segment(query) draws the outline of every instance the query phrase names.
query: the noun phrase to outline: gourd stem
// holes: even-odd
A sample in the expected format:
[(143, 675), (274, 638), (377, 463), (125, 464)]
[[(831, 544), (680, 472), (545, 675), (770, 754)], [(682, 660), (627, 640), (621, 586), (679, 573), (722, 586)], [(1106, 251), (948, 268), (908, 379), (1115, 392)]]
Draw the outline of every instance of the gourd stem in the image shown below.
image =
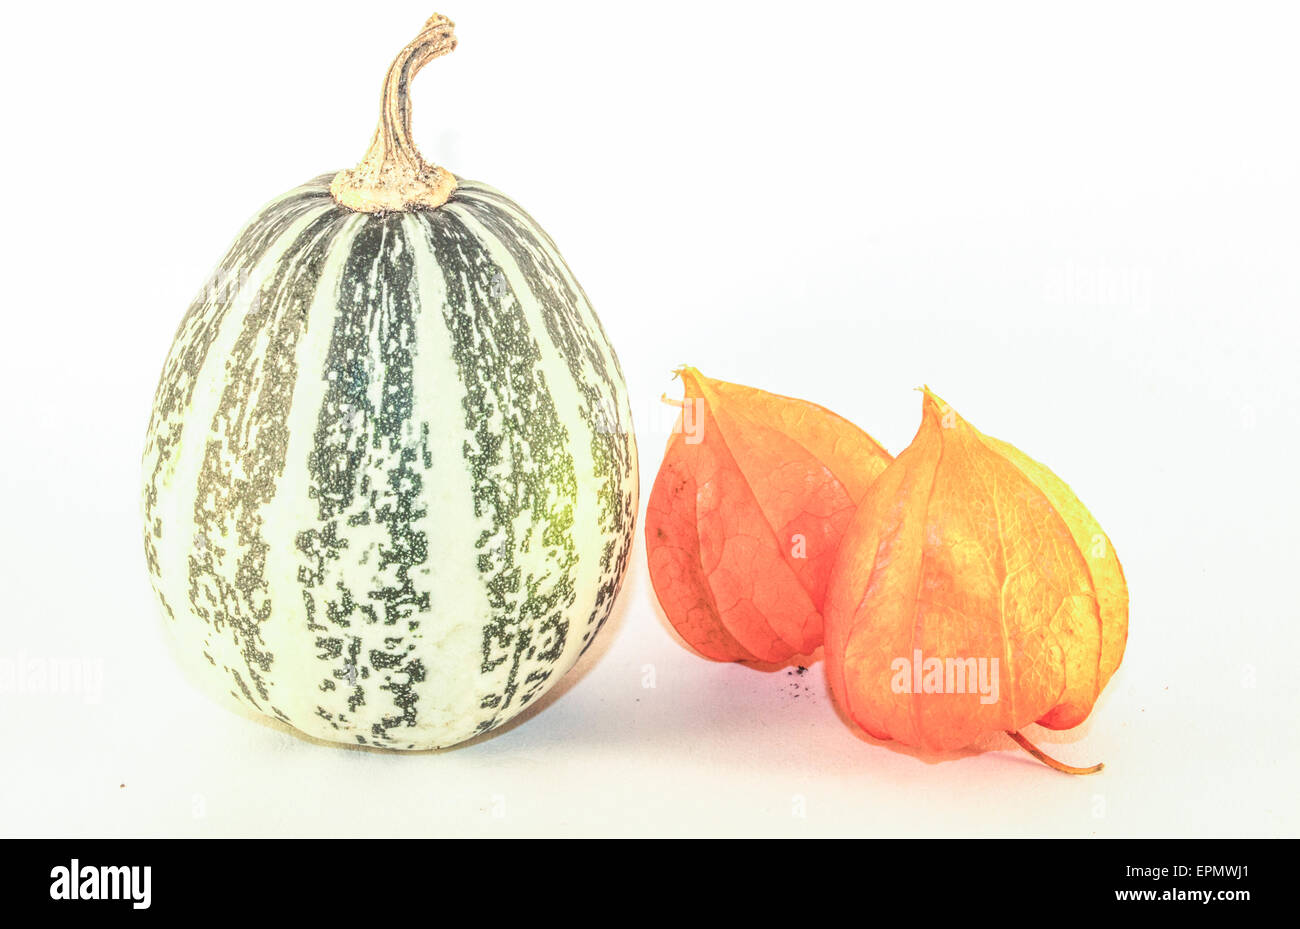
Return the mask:
[(1048, 766), (1064, 773), (1078, 775), (1085, 775), (1100, 772), (1104, 766), (1101, 762), (1091, 767), (1076, 767), (1065, 764), (1049, 756), (1036, 747), (1017, 731), (1007, 731), (1008, 735), (1027, 752)]
[(413, 209), (433, 209), (443, 205), (456, 187), (455, 177), (447, 170), (425, 162), (415, 145), (411, 133), (411, 115), (410, 86), (415, 76), (427, 63), (452, 51), (457, 45), (453, 22), (439, 14), (435, 14), (426, 22), (418, 36), (397, 55), (385, 78), (380, 122), (366, 155), (355, 168), (338, 172), (329, 188), (335, 200), (345, 207), (362, 212), (403, 211)]

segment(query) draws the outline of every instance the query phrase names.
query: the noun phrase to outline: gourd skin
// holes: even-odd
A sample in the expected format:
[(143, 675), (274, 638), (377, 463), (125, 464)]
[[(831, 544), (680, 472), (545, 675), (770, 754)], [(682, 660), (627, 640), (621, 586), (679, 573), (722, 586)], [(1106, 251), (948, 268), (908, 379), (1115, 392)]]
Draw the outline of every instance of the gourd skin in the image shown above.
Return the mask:
[(500, 726), (552, 686), (593, 640), (611, 612), (627, 563), (638, 503), (637, 455), (626, 391), (617, 359), (580, 287), (546, 234), (515, 204), (488, 186), (464, 180), (440, 209), (381, 213), (352, 212), (330, 197), (328, 173), (276, 199), (246, 227), (180, 325), (158, 386), (143, 459), (145, 550), (155, 592), (179, 650), (208, 680), (249, 706), (320, 739), (398, 749), (448, 746)]

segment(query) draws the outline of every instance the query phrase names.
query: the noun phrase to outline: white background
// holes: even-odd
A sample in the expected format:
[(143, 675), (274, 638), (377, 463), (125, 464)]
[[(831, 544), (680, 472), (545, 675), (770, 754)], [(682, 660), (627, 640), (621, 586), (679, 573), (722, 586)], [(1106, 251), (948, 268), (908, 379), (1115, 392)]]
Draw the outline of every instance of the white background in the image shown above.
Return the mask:
[(5, 13), (3, 189), (4, 319), (0, 662), (85, 659), (103, 671), (101, 688), (37, 693), (13, 680), (0, 695), (0, 835), (754, 834), (759, 835), (1296, 835), (1300, 666), (1297, 323), (1300, 241), (1297, 19), (1285, 3), (658, 4), (446, 2), (462, 44), (415, 82), (415, 135), (428, 159), (499, 187), (525, 205), (559, 242), (619, 350), (633, 399), (646, 497), (673, 418), (657, 401), (676, 365), (820, 402), (858, 422), (896, 454), (911, 440), (926, 382), (983, 431), (1011, 441), (1067, 479), (1111, 535), (1131, 583), (1131, 633), (1124, 663), (1085, 725), (1070, 733), (1028, 732), (1063, 760), (1107, 763), (1102, 775), (1074, 779), (1040, 767), (999, 734), (960, 756), (928, 757), (855, 734), (829, 704), (820, 661), (803, 675), (702, 661), (672, 635), (650, 591), (640, 539), (619, 606), (597, 646), (540, 706), (496, 735), (448, 752), (403, 756), (314, 744), (207, 700), (173, 667), (143, 564), (138, 513), (139, 457), (156, 378), (181, 313), (234, 234), (262, 202), (313, 175), (355, 164), (371, 137), (386, 65), (433, 9), (422, 3), (22, 4)]

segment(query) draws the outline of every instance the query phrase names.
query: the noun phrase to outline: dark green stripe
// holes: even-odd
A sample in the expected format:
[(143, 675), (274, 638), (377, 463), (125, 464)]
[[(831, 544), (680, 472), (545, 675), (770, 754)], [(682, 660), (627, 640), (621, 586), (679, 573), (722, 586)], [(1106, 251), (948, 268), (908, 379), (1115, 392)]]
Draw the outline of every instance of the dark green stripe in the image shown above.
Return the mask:
[[(499, 284), (499, 270), (485, 247), (449, 210), (419, 213), (446, 289), (445, 320), (453, 342), (453, 357), (466, 393), (463, 403), (465, 428), (473, 440), (464, 442), (463, 452), (471, 474), (475, 516), (489, 520), (492, 527), (477, 538), (478, 565), (493, 613), (484, 631), (482, 672), (489, 675), (506, 666), (504, 687), (483, 697), (482, 706), (491, 713), (478, 723), (479, 732), (493, 728), (516, 699), (523, 705), (538, 694), (554, 670), (550, 665), (563, 653), (569, 632), (567, 612), (575, 600), (574, 577), (578, 559), (571, 533), (577, 485), (567, 431), (560, 421), (540, 367), (542, 353), (517, 300)], [(525, 573), (516, 562), (517, 553), (528, 552), (532, 564), (540, 547), (547, 567), (542, 573)], [(532, 526), (517, 538), (514, 524), (523, 513), (530, 517)]]
[[(414, 654), (421, 615), (430, 609), (429, 593), (416, 591), (410, 571), (427, 560), (427, 537), (415, 525), (427, 512), (419, 505), (425, 470), (432, 466), (428, 422), (413, 422), (416, 318), (419, 312), (412, 248), (405, 238), (401, 215), (367, 216), (353, 240), (339, 286), (337, 312), (322, 375), (328, 382), (308, 463), (311, 497), (317, 501), (319, 526), (300, 532), (297, 543), (306, 561), (301, 577), (309, 627), (318, 633), (319, 657), (327, 667), (317, 714), (337, 728), (348, 728), (351, 714), (383, 693), (393, 706), (370, 729), (375, 743), (389, 744), (399, 735), (389, 731), (418, 724), (416, 684), (425, 678), (425, 667)], [(378, 582), (365, 589), (353, 590), (340, 581), (327, 585), (332, 561), (369, 564)], [(369, 551), (349, 550), (352, 527), (384, 525), (388, 542)], [(357, 627), (387, 626), (382, 648), (370, 648), (364, 655)]]
[[(332, 244), (347, 214), (331, 209), (308, 224), (277, 264), (242, 322), (242, 327), (226, 363), (227, 381), (210, 427), (215, 437), (209, 438), (195, 492), (194, 520), (198, 535), (189, 560), (191, 609), (212, 627), (208, 635), (230, 635), (243, 657), (245, 668), (227, 668), (236, 684), (233, 694), (258, 706), (270, 696), (264, 678), (274, 659), (263, 643), (259, 625), (270, 618), (271, 607), (264, 571), (268, 546), (262, 535), (262, 512), (275, 495), (284, 467), (289, 438), (287, 423), (297, 377), (296, 349)], [(234, 551), (219, 547), (226, 538), (234, 539)]]
[[(144, 539), (147, 565), (153, 577), (159, 577), (157, 546), (163, 538), (164, 527), (156, 511), (159, 482), (179, 446), (194, 389), (211, 348), (221, 330), (238, 289), (272, 244), (308, 211), (318, 207), (327, 191), (306, 190), (263, 210), (243, 230), (185, 314), (179, 326), (157, 387), (145, 447), (145, 457), (156, 450), (155, 462), (144, 491), (145, 534)], [(175, 614), (155, 583), (162, 606), (168, 615), (175, 619)], [(191, 425), (203, 429), (206, 423)]]
[[(623, 379), (615, 354), (601, 330), (593, 332), (579, 311), (579, 301), (587, 302), (585, 295), (569, 286), (570, 275), (553, 243), (527, 213), (500, 194), (465, 181), (452, 198), (504, 246), (519, 269), (541, 311), (548, 335), (559, 351), (585, 404), (578, 413), (590, 429), (593, 475), (599, 482), (598, 495), (600, 528), (608, 540), (601, 554), (602, 581), (583, 636), (585, 650), (608, 618), (629, 557), (635, 517), (631, 493), (624, 493), (623, 480), (632, 472), (635, 449), (631, 437), (631, 423), (619, 423), (619, 410), (614, 406), (623, 390)], [(587, 364), (595, 373), (595, 380), (589, 380)], [(519, 219), (509, 209), (519, 212)]]

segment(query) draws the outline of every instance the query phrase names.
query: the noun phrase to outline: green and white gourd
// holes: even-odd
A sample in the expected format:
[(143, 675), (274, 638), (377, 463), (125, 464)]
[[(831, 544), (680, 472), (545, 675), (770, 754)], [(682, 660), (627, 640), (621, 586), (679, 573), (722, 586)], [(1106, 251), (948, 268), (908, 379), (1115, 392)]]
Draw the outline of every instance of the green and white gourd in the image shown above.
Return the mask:
[(247, 225), (181, 323), (158, 386), (143, 459), (145, 548), (154, 589), (179, 651), (214, 684), (248, 706), (320, 739), (396, 749), (424, 749), (451, 745), (498, 727), (542, 695), (575, 663), (609, 617), (628, 561), (637, 506), (638, 470), (626, 390), (616, 356), (578, 283), (549, 238), (523, 210), (499, 192), (423, 162), (410, 140), (409, 82), (423, 64), (455, 47), (451, 22), (437, 15), (396, 59), (385, 84), (383, 119), (366, 159), (354, 170), (319, 177), (271, 202)]

